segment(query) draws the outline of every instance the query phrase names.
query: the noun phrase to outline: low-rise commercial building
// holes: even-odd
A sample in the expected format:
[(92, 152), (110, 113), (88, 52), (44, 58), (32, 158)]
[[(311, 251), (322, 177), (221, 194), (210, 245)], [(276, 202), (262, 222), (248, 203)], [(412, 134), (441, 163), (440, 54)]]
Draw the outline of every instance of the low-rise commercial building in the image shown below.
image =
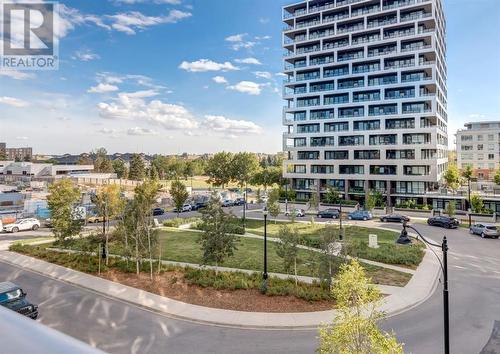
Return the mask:
[(4, 153), (7, 160), (24, 161), (28, 161), (32, 160), (33, 152), (31, 147), (27, 147), (7, 148), (6, 143), (0, 142), (0, 155)]
[(56, 165), (41, 163), (0, 161), (0, 183), (29, 183), (33, 181), (53, 182), (55, 179), (80, 174), (92, 172), (95, 166), (91, 165)]

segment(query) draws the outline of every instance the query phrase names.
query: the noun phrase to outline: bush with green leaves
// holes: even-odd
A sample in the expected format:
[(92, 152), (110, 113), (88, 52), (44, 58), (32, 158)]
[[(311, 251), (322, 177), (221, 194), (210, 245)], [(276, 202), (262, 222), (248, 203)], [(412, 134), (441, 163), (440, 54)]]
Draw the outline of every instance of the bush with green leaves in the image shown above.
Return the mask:
[(168, 227), (178, 227), (185, 224), (189, 224), (199, 222), (201, 219), (197, 217), (191, 217), (187, 218), (175, 218), (163, 221), (163, 226)]

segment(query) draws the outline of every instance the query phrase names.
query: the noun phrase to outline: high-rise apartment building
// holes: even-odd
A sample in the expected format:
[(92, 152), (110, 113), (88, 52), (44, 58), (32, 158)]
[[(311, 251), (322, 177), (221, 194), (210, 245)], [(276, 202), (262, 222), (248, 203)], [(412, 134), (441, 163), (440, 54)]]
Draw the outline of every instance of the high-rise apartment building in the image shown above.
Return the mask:
[(490, 179), (495, 170), (500, 167), (500, 121), (492, 121), (488, 122), (473, 122), (465, 124), (465, 129), (458, 131), (456, 135), (457, 157), (457, 165), (459, 169), (463, 169), (468, 165), (473, 168), (476, 176), (480, 179)]
[(285, 26), (283, 33), (284, 59), (284, 98), (287, 102), (283, 112), (284, 134), (284, 150), (288, 152), (283, 174), (290, 179), (299, 199), (308, 199), (312, 193), (324, 193), (329, 186), (335, 187), (350, 199), (362, 199), (369, 190), (377, 190), (393, 197), (423, 194), (431, 190), (435, 190), (448, 161), (446, 64), (445, 21), (441, 0), (308, 0), (283, 7), (283, 19)]

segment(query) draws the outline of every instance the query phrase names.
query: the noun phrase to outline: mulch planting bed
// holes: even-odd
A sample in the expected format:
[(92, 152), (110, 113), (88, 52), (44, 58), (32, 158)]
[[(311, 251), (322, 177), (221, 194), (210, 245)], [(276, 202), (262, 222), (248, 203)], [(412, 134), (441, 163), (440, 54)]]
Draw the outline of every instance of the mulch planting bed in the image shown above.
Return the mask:
[(289, 313), (323, 311), (332, 309), (334, 305), (334, 301), (317, 301), (311, 302), (297, 298), (293, 296), (269, 296), (261, 294), (257, 289), (233, 290), (219, 290), (211, 288), (205, 288), (195, 285), (188, 284), (181, 271), (172, 271), (160, 273), (161, 275), (155, 274), (152, 282), (148, 274), (142, 273), (138, 275), (133, 273), (124, 273), (114, 270), (110, 270), (100, 275), (104, 278), (125, 285), (140, 289), (176, 300), (192, 304), (215, 308), (241, 311), (254, 312)]

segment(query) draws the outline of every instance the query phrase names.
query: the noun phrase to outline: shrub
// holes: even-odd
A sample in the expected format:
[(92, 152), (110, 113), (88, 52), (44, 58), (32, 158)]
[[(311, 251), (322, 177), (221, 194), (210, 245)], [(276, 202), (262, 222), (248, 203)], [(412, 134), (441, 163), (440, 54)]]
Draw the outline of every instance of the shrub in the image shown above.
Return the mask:
[(422, 260), (424, 255), (423, 245), (419, 244), (405, 245), (407, 246), (393, 244), (381, 243), (377, 249), (368, 247), (368, 242), (357, 240), (352, 240), (351, 255), (357, 257), (389, 264), (395, 264), (411, 266), (418, 266)]
[(196, 217), (191, 217), (189, 218), (177, 218), (166, 220), (163, 222), (163, 226), (168, 227), (176, 227), (176, 228), (184, 224), (197, 223), (200, 219)]

